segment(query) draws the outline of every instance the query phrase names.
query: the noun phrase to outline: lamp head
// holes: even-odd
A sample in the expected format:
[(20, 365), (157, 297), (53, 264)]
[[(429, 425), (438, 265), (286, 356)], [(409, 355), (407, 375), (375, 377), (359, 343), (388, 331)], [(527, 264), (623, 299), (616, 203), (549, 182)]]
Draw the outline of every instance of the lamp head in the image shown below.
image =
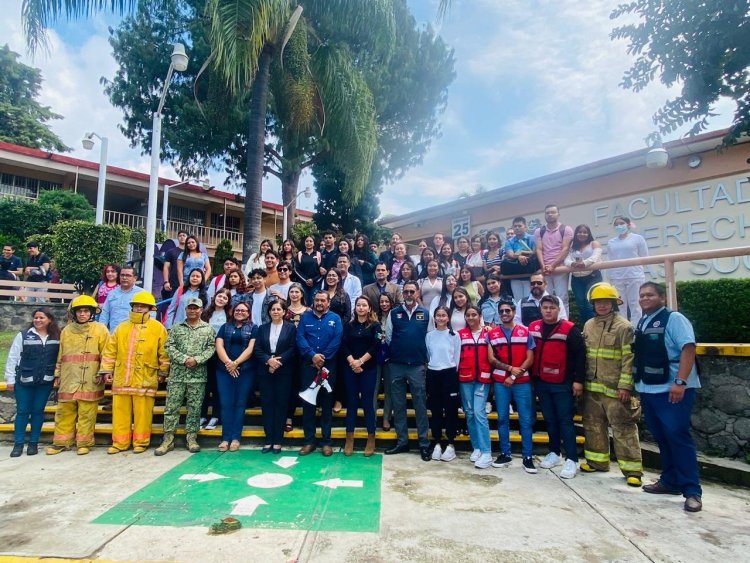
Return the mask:
[(94, 146), (94, 142), (92, 139), (94, 135), (93, 133), (86, 133), (86, 134), (82, 140), (82, 145), (85, 150), (92, 150)]
[(303, 193), (304, 193), (304, 197), (309, 199), (311, 196), (311, 190), (309, 186), (307, 187), (306, 187)]
[(171, 57), (171, 62), (175, 71), (182, 72), (187, 69), (189, 59), (186, 54), (184, 45), (180, 43), (175, 43), (173, 49)]

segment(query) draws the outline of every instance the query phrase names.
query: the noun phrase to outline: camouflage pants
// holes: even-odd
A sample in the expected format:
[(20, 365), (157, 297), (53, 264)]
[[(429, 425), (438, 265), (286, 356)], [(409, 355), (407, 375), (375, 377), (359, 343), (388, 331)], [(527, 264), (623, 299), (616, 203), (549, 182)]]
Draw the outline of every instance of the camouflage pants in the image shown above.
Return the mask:
[(164, 432), (174, 432), (179, 421), (180, 409), (185, 401), (187, 408), (186, 422), (185, 423), (186, 433), (197, 433), (199, 429), (200, 417), (200, 412), (203, 400), (206, 385), (205, 382), (197, 383), (187, 383), (173, 380), (170, 378), (167, 384), (167, 394), (164, 418)]
[(610, 445), (608, 428), (611, 427), (615, 452), (620, 470), (626, 476), (642, 476), (641, 450), (639, 442), (637, 422), (640, 415), (640, 402), (634, 397), (627, 403), (623, 403), (616, 398), (607, 396), (602, 393), (586, 391), (584, 395), (584, 406), (583, 423), (585, 435), (584, 454), (589, 465), (601, 471), (608, 471), (610, 462)]

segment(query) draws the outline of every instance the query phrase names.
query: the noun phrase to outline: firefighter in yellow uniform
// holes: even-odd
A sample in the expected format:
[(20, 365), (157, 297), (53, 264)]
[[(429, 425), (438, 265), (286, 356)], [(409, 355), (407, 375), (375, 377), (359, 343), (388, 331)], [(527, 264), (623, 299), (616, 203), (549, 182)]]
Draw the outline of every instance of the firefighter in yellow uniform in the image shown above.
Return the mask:
[(54, 455), (67, 450), (75, 443), (78, 455), (88, 454), (95, 441), (94, 433), (99, 400), (104, 396), (104, 385), (102, 377), (99, 373), (101, 354), (106, 344), (109, 334), (105, 325), (94, 321), (94, 315), (100, 311), (94, 299), (87, 295), (81, 295), (71, 302), (70, 309), (73, 319), (61, 332), (60, 347), (55, 370), (55, 385), (58, 389), (58, 405), (55, 417), (53, 444), (45, 450), (48, 455)]
[(587, 349), (587, 366), (584, 393), (584, 410), (583, 421), (585, 436), (584, 453), (586, 460), (579, 468), (584, 472), (608, 471), (610, 462), (609, 434), (608, 430), (611, 426), (615, 452), (619, 466), (629, 486), (641, 487), (642, 462), (637, 423), (640, 414), (640, 405), (638, 399), (632, 396), (633, 382), (632, 373), (633, 353), (631, 349), (634, 333), (631, 323), (617, 313), (619, 305), (623, 303), (614, 287), (607, 283), (598, 283), (589, 288), (588, 297), (592, 304), (596, 316), (585, 323), (583, 334)]
[(153, 295), (145, 290), (135, 294), (130, 302), (131, 310), (128, 319), (121, 322), (115, 329), (108, 341), (103, 354), (100, 373), (104, 375), (106, 382), (112, 384), (113, 405), (112, 424), (112, 446), (106, 451), (110, 454), (116, 454), (129, 448), (132, 442), (134, 453), (143, 453), (150, 443), (153, 409), (158, 383), (164, 380), (169, 370), (169, 359), (164, 348), (168, 333), (161, 323), (150, 317), (150, 311), (157, 309)]

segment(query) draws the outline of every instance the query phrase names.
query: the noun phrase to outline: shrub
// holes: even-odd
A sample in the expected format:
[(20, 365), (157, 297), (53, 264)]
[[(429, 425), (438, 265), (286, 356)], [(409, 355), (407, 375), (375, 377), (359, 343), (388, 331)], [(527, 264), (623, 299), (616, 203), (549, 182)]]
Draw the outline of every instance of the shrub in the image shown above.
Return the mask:
[(216, 247), (213, 260), (212, 270), (216, 276), (223, 272), (223, 264), (226, 259), (234, 257), (231, 241), (223, 238)]
[(743, 343), (750, 342), (748, 330), (750, 323), (750, 279), (719, 279), (715, 280), (687, 281), (677, 283), (677, 295), (679, 310), (692, 322), (698, 342)]
[(38, 205), (46, 207), (56, 207), (59, 211), (59, 220), (81, 220), (91, 222), (95, 221), (95, 211), (89, 203), (85, 196), (66, 190), (45, 190), (40, 193), (37, 202)]

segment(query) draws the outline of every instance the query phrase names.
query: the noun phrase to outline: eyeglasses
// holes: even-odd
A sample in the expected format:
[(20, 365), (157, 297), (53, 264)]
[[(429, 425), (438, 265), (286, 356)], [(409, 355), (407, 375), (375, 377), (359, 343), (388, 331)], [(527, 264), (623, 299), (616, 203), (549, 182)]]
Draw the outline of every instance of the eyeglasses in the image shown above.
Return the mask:
[(244, 309), (237, 309), (233, 312), (235, 312), (235, 314), (240, 313), (245, 314), (249, 314), (249, 311), (248, 311)]
[(405, 294), (415, 294), (416, 292), (416, 290), (403, 290), (402, 293)]
[(513, 312), (513, 310), (509, 309), (500, 309), (499, 312), (501, 314), (512, 314)]
[(532, 286), (540, 286), (544, 285), (544, 282), (542, 281), (531, 281), (530, 284)]

